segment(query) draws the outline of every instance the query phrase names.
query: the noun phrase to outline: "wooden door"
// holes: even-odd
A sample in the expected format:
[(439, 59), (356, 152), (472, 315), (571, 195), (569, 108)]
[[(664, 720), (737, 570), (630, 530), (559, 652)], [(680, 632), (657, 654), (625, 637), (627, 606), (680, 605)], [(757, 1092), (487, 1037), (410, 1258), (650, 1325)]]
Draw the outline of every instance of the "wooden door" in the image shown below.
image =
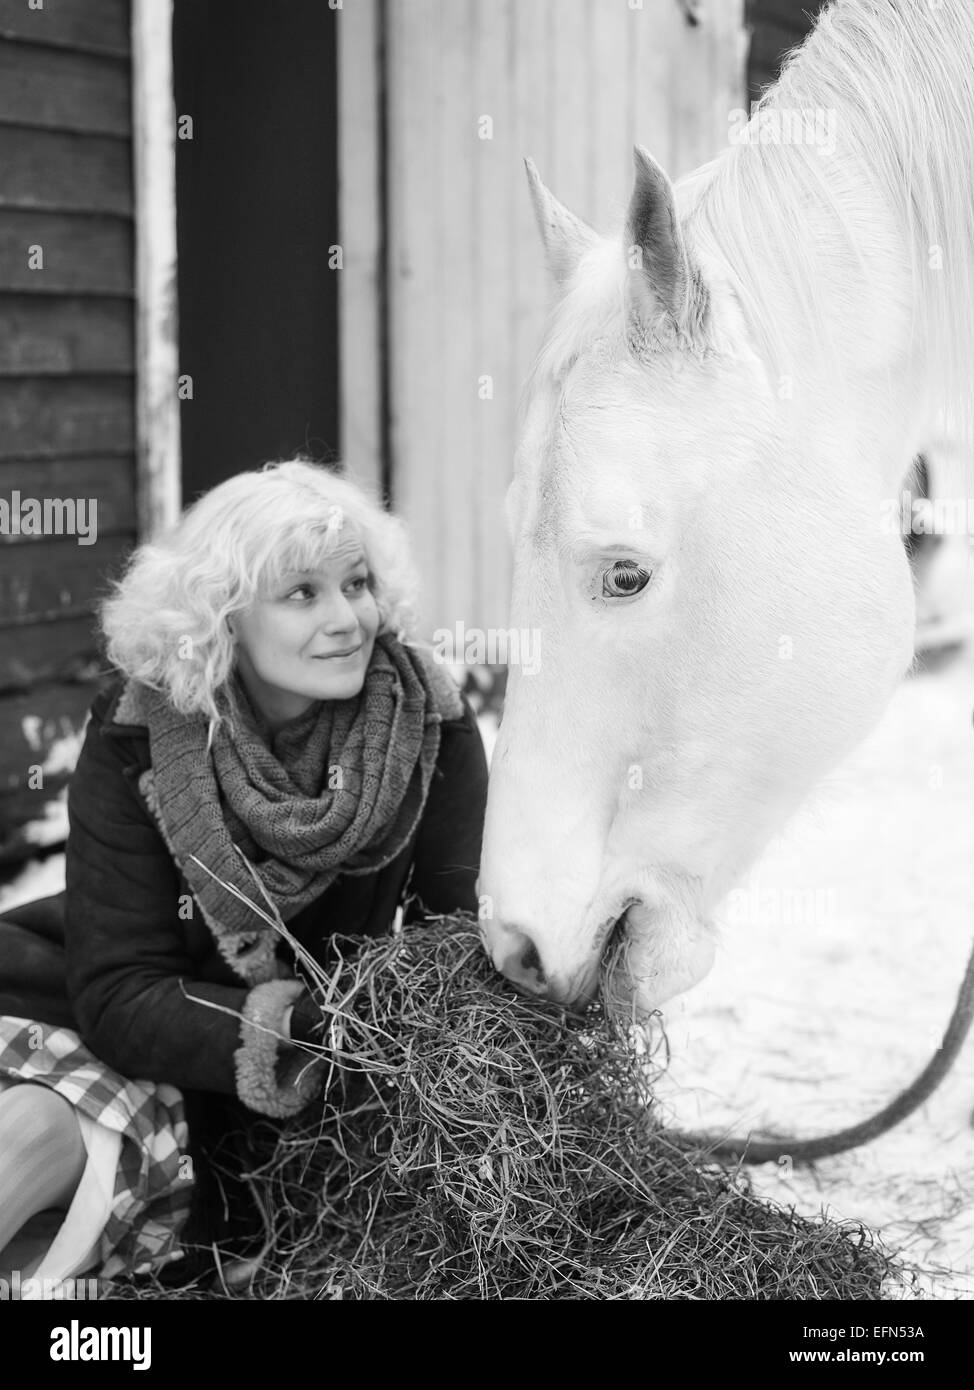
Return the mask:
[(342, 15), (322, 0), (175, 0), (173, 23), (174, 93), (177, 117), (176, 168), (180, 376), (192, 378), (192, 398), (181, 398), (182, 490), (185, 502), (233, 473), (301, 451), (326, 461), (339, 458), (338, 266), (332, 248), (338, 245), (336, 26)]

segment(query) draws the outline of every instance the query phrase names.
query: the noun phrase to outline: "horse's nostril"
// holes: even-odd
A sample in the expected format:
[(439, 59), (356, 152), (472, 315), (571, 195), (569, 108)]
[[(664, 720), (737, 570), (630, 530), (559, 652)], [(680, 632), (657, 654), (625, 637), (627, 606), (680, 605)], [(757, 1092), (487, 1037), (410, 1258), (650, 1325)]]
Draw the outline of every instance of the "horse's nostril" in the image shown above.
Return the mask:
[(508, 953), (501, 962), (495, 961), (503, 974), (518, 987), (532, 994), (542, 991), (547, 983), (547, 978), (541, 962), (540, 954), (535, 944), (527, 934), (517, 929), (506, 928), (508, 936), (514, 938)]
[(540, 956), (534, 943), (530, 941), (521, 954), (521, 966), (525, 972), (535, 972), (542, 983), (546, 977), (542, 968)]

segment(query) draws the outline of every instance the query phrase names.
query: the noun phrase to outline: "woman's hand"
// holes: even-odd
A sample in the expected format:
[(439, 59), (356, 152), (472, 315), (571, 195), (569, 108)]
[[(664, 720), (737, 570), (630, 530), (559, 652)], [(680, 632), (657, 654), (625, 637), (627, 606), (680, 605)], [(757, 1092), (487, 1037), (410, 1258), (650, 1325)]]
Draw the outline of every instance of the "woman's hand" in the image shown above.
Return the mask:
[(321, 1010), (312, 997), (306, 990), (292, 1007), (287, 1021), (290, 1039), (298, 1043), (319, 1043), (325, 1024)]

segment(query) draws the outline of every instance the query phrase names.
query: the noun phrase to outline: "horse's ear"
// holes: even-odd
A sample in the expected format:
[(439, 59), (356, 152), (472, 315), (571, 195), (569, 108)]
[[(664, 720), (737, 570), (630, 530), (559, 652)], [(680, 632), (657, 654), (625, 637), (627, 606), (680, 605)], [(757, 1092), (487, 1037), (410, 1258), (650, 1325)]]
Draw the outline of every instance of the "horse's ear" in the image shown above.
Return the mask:
[(627, 285), (627, 299), (633, 337), (638, 341), (650, 336), (662, 312), (682, 335), (692, 336), (701, 318), (705, 297), (701, 281), (692, 264), (680, 224), (672, 186), (665, 172), (645, 149), (637, 145), (634, 149), (635, 183), (628, 211), (626, 234), (626, 253), (630, 272)]
[(557, 200), (544, 185), (532, 160), (526, 157), (525, 164), (533, 206), (552, 275), (559, 284), (564, 283), (575, 270), (583, 254), (599, 241), (598, 234), (586, 223), (572, 213)]

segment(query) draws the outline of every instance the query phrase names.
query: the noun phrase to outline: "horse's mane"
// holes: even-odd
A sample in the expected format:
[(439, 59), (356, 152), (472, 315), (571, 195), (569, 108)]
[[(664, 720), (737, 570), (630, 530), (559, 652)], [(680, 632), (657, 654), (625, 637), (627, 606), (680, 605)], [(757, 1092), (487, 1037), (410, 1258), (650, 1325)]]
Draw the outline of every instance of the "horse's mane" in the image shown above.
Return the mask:
[[(786, 61), (779, 81), (763, 97), (752, 117), (752, 127), (767, 112), (833, 111), (837, 136), (835, 154), (825, 155), (811, 143), (738, 143), (683, 182), (690, 195), (689, 228), (720, 249), (722, 259), (741, 275), (735, 286), (765, 357), (779, 365), (788, 359), (781, 313), (781, 276), (801, 305), (805, 323), (819, 349), (837, 361), (837, 334), (848, 328), (845, 320), (835, 318), (822, 291), (835, 271), (835, 243), (824, 249), (806, 229), (810, 199), (833, 212), (836, 229), (843, 229), (843, 252), (873, 284), (877, 270), (846, 216), (843, 192), (870, 186), (877, 196), (879, 217), (892, 218), (906, 249), (921, 330), (933, 354), (932, 373), (943, 389), (946, 432), (970, 451), (974, 446), (974, 0), (943, 0), (940, 7), (918, 0), (843, 0), (824, 11), (803, 47)], [(943, 268), (933, 268), (938, 247)]]

